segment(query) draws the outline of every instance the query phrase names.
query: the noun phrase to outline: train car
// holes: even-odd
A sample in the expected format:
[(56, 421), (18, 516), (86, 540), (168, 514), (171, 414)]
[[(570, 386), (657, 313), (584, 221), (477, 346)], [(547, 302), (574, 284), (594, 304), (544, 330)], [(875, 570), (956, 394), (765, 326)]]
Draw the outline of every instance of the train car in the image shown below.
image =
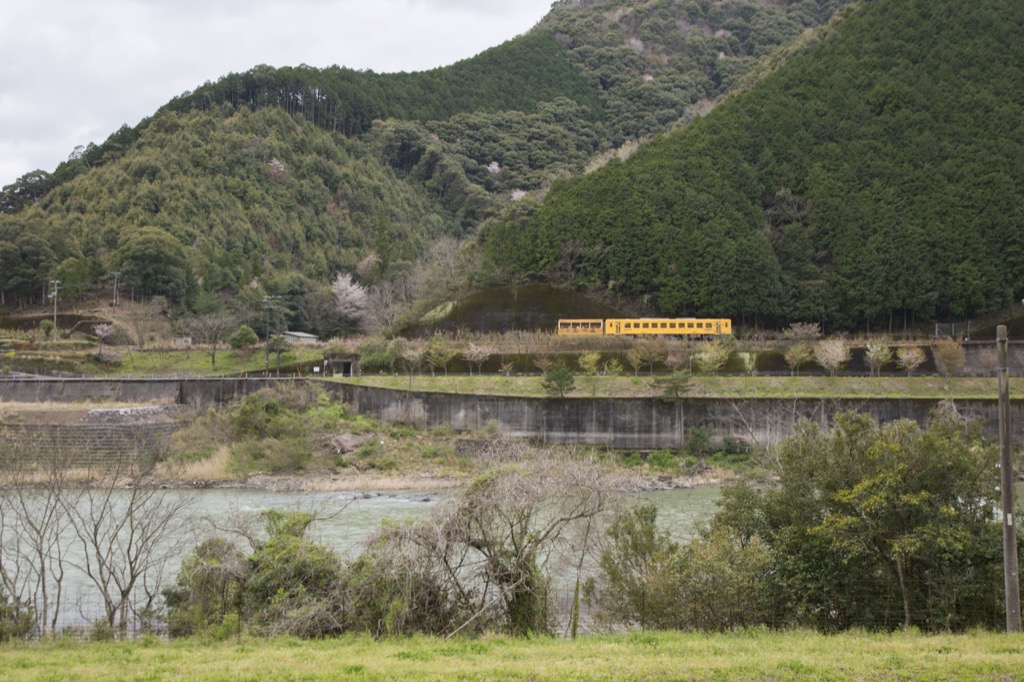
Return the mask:
[(558, 321), (557, 334), (560, 335), (570, 336), (579, 335), (604, 335), (604, 321), (600, 319), (561, 319)]
[(720, 318), (614, 318), (605, 320), (595, 319), (561, 319), (558, 323), (557, 335), (575, 335), (676, 336), (711, 336), (732, 335), (731, 319)]
[(640, 336), (655, 335), (678, 336), (714, 336), (732, 334), (731, 319), (679, 318), (622, 318), (624, 319), (605, 319), (605, 335), (625, 335)]

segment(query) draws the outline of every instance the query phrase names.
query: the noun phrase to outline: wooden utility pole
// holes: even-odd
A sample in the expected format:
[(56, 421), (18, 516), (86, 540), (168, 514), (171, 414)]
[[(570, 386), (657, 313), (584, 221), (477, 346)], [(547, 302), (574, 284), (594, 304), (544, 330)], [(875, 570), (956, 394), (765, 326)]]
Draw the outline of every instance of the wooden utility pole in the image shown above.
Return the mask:
[(1006, 629), (1008, 633), (1021, 633), (1020, 592), (1019, 583), (1017, 541), (1014, 520), (1014, 487), (1016, 483), (1010, 447), (1010, 417), (1008, 371), (1008, 349), (1007, 326), (1001, 325), (997, 327), (999, 424), (1001, 488), (1003, 528), (1004, 570), (1006, 610)]

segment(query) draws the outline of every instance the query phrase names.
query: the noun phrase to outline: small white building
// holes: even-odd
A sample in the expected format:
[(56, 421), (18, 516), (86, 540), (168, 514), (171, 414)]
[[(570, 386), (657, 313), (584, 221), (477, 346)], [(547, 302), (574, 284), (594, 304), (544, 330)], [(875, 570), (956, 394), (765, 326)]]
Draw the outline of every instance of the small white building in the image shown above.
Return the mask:
[(317, 343), (319, 339), (316, 335), (303, 332), (293, 331), (286, 331), (281, 333), (285, 339), (297, 345), (311, 345)]

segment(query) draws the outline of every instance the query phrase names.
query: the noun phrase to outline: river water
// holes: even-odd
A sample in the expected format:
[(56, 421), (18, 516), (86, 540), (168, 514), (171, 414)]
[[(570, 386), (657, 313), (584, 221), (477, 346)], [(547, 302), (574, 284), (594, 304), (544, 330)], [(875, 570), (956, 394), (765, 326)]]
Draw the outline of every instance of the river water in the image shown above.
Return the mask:
[[(354, 560), (363, 549), (365, 542), (384, 521), (400, 522), (424, 518), (445, 498), (443, 494), (419, 491), (376, 493), (307, 493), (230, 489), (166, 491), (168, 496), (195, 496), (190, 521), (185, 524), (187, 536), (179, 546), (185, 547), (164, 566), (162, 583), (167, 586), (175, 581), (182, 557), (204, 538), (219, 535), (233, 539), (245, 552), (250, 550), (241, 539), (219, 529), (237, 528), (240, 518), (252, 519), (261, 512), (269, 510), (314, 512), (318, 518), (307, 531), (307, 537), (332, 549), (347, 561)], [(634, 494), (632, 500), (653, 502), (659, 510), (659, 526), (680, 542), (689, 539), (701, 522), (708, 520), (715, 510), (714, 503), (720, 493), (717, 486)], [(100, 618), (103, 613), (103, 603), (96, 588), (82, 571), (73, 565), (81, 563), (82, 547), (66, 530), (62, 542), (66, 567), (64, 605), (60, 611), (58, 628), (80, 627)], [(5, 545), (11, 538), (13, 518), (1, 519), (7, 528), (3, 534)]]
[[(195, 528), (199, 535), (214, 533), (214, 525), (223, 526), (240, 513), (251, 514), (271, 509), (316, 512), (319, 519), (310, 529), (307, 536), (333, 549), (346, 559), (352, 559), (361, 551), (363, 543), (385, 520), (398, 522), (425, 517), (445, 496), (433, 493), (413, 491), (381, 493), (304, 493), (225, 489), (198, 491), (198, 518)], [(718, 487), (706, 486), (695, 488), (653, 492), (633, 495), (634, 500), (652, 502), (658, 509), (659, 526), (667, 530), (674, 539), (682, 541), (690, 538), (698, 524), (709, 519), (716, 509), (714, 503), (720, 493)]]

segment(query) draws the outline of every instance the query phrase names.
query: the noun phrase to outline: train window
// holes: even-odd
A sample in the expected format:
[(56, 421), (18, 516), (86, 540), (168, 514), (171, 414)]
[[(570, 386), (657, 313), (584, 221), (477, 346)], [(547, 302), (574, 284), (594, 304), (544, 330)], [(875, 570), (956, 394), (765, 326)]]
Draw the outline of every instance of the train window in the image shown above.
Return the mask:
[(687, 323), (687, 328), (689, 329), (693, 329), (694, 327), (694, 323), (690, 322), (691, 323)]
[(641, 324), (643, 329), (648, 329), (649, 327), (649, 323), (645, 322)]
[(662, 322), (661, 324), (660, 322), (660, 327), (663, 329), (667, 328), (667, 323)]

